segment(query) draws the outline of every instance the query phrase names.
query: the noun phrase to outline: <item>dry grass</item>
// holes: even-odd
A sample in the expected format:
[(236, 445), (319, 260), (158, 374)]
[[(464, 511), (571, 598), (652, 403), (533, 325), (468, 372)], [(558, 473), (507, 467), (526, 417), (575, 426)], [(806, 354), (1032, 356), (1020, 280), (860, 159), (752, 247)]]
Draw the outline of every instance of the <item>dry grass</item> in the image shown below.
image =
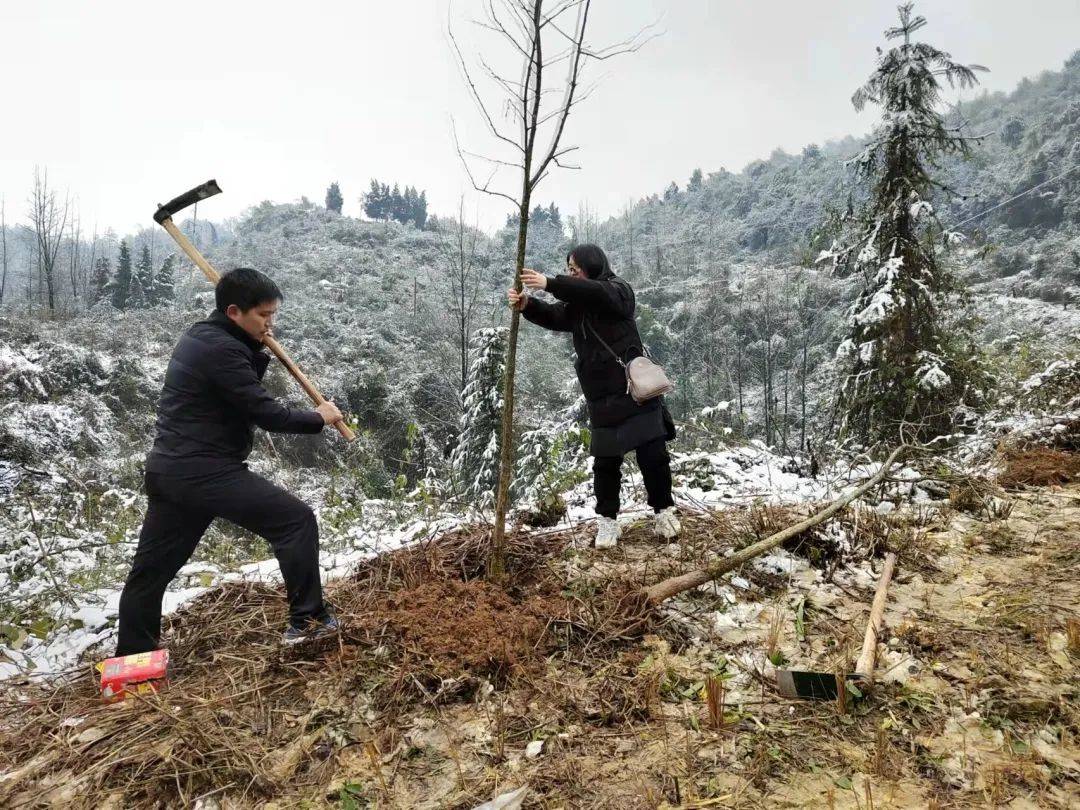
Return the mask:
[[(340, 637), (286, 653), (276, 643), (286, 612), (280, 588), (233, 583), (206, 593), (169, 620), (166, 633), (177, 669), (167, 692), (113, 706), (100, 704), (89, 672), (61, 682), (18, 687), (0, 703), (0, 806), (182, 806), (211, 793), (230, 806), (319, 806), (351, 796), (355, 806), (470, 808), (503, 790), (528, 781), (530, 807), (599, 808), (828, 806), (829, 790), (835, 806), (966, 807), (1021, 798), (1051, 807), (1074, 786), (1068, 773), (1022, 749), (1039, 730), (1050, 728), (1063, 740), (1080, 737), (1075, 688), (1058, 679), (1017, 685), (1017, 671), (1057, 672), (1048, 650), (1080, 653), (1080, 621), (1075, 608), (1075, 547), (1066, 531), (1019, 538), (1014, 526), (999, 522), (1000, 540), (965, 548), (958, 532), (951, 552), (994, 561), (1030, 542), (1033, 553), (1001, 561), (1003, 571), (966, 604), (980, 615), (945, 617), (930, 580), (908, 586), (935, 559), (941, 536), (931, 542), (915, 517), (849, 510), (823, 536), (832, 541), (842, 529), (861, 562), (887, 544), (905, 553), (890, 605), (922, 605), (893, 630), (899, 646), (923, 662), (943, 662), (949, 675), (935, 692), (881, 683), (861, 700), (849, 694), (844, 706), (779, 700), (771, 680), (745, 664), (747, 646), (712, 638), (708, 618), (725, 605), (704, 590), (628, 627), (623, 596), (660, 577), (691, 568), (796, 514), (760, 508), (686, 514), (679, 547), (662, 547), (638, 526), (614, 552), (573, 552), (574, 531), (510, 535), (508, 587), (497, 587), (483, 578), (490, 539), (487, 527), (470, 527), (368, 561), (326, 590), (347, 627)], [(815, 662), (845, 660), (857, 644), (851, 621), (865, 612), (866, 594), (855, 591), (836, 604), (807, 605), (807, 639), (797, 642), (786, 628), (792, 583), (781, 578), (747, 594), (765, 613), (751, 641), (754, 653), (815, 649)], [(985, 726), (1003, 732), (1017, 754), (982, 766), (983, 783), (959, 786), (932, 739), (976, 695)], [(528, 742), (543, 739), (543, 755), (533, 761), (522, 756)], [(841, 554), (825, 563), (839, 571)]]
[(998, 480), (1005, 488), (1017, 488), (1023, 486), (1057, 486), (1080, 480), (1080, 453), (1064, 450), (1040, 447), (1010, 451), (1005, 454), (1005, 468)]

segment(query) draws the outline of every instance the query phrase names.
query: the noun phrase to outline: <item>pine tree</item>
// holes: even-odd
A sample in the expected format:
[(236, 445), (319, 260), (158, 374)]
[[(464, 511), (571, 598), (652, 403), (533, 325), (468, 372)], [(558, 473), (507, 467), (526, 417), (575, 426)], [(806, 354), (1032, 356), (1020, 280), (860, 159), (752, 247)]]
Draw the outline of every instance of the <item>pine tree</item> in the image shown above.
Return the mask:
[(91, 305), (95, 304), (103, 299), (107, 296), (111, 272), (111, 265), (107, 257), (101, 256), (95, 261), (91, 283)]
[[(132, 291), (129, 307), (137, 308), (152, 306), (157, 302), (154, 293), (154, 275), (149, 247), (144, 244), (132, 278)], [(139, 299), (143, 303), (135, 303), (137, 289), (140, 294)]]
[(499, 469), (501, 422), (501, 411), (503, 406), (502, 385), (506, 362), (507, 330), (503, 328), (478, 329), (473, 336), (469, 378), (463, 394), (464, 409), (461, 421), (460, 440), (451, 457), (451, 468), (458, 490), (481, 508), (493, 506)]
[(427, 204), (426, 191), (421, 191), (416, 198), (413, 219), (417, 228), (423, 230), (427, 222)]
[(326, 192), (325, 203), (327, 210), (340, 214), (342, 213), (343, 203), (343, 199), (338, 182), (332, 182)]
[(843, 376), (837, 404), (841, 417), (840, 434), (868, 444), (906, 440), (924, 440), (949, 430), (952, 414), (977, 376), (964, 330), (943, 324), (946, 303), (959, 289), (935, 256), (935, 238), (942, 235), (926, 196), (940, 185), (929, 175), (941, 154), (968, 152), (970, 139), (947, 127), (937, 110), (942, 80), (964, 89), (977, 83), (974, 71), (983, 68), (954, 64), (949, 55), (925, 43), (913, 43), (910, 36), (926, 24), (924, 17), (911, 15), (912, 3), (899, 6), (900, 26), (885, 31), (888, 39), (902, 39), (902, 44), (880, 53), (876, 70), (852, 98), (857, 111), (868, 103), (881, 104), (884, 117), (864, 151), (853, 160), (857, 176), (872, 184), (872, 195), (864, 211), (852, 221), (855, 236), (822, 255), (833, 260), (836, 271), (861, 273), (865, 285), (849, 313), (848, 334), (836, 353)]
[(147, 308), (150, 304), (150, 294), (144, 284), (142, 275), (138, 272), (132, 272), (131, 277), (127, 307), (129, 309), (142, 309)]
[(154, 299), (157, 304), (171, 303), (175, 297), (175, 282), (174, 277), (176, 258), (176, 254), (169, 254), (156, 273), (154, 280)]
[(132, 267), (130, 253), (126, 240), (121, 240), (119, 247), (119, 254), (115, 274), (107, 286), (111, 301), (114, 307), (122, 310), (127, 308), (131, 290), (132, 274)]
[(404, 222), (403, 215), (403, 198), (398, 184), (396, 182), (388, 197), (387, 218), (400, 222)]
[(700, 191), (703, 186), (703, 177), (701, 169), (697, 167), (692, 174), (687, 187), (688, 191), (693, 192)]
[(363, 204), (365, 215), (374, 220), (381, 220), (386, 218), (386, 199), (384, 191), (385, 187), (381, 185), (375, 178), (372, 178), (369, 191), (363, 197)]

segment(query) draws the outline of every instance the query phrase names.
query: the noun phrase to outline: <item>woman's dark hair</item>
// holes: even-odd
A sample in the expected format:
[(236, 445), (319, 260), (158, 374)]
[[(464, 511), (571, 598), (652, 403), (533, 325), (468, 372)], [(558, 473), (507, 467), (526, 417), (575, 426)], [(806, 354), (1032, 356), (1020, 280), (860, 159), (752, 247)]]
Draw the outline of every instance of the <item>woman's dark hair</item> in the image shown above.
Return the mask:
[(567, 255), (567, 265), (572, 257), (575, 263), (586, 275), (590, 279), (597, 279), (611, 272), (610, 264), (603, 250), (595, 244), (581, 244), (572, 248)]
[(267, 302), (283, 300), (284, 296), (275, 282), (266, 275), (251, 268), (237, 268), (224, 274), (220, 279), (215, 289), (216, 309), (224, 314), (229, 306), (235, 304), (241, 311), (245, 312), (256, 306)]

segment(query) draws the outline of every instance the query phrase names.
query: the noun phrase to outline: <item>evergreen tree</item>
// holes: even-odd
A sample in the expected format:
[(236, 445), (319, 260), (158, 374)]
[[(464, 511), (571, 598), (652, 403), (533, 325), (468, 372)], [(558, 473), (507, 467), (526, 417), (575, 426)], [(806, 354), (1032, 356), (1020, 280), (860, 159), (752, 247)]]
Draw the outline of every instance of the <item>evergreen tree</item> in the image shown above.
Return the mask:
[(388, 196), (387, 218), (400, 222), (404, 221), (403, 214), (403, 198), (398, 184), (395, 183), (392, 190)]
[(946, 300), (959, 289), (935, 256), (935, 237), (942, 235), (926, 196), (938, 185), (929, 173), (941, 155), (953, 152), (967, 154), (969, 140), (946, 126), (937, 110), (942, 80), (964, 89), (977, 83), (974, 71), (982, 68), (954, 63), (949, 55), (925, 43), (913, 43), (910, 36), (925, 25), (925, 18), (911, 15), (912, 3), (899, 6), (900, 26), (886, 30), (886, 37), (903, 43), (880, 54), (876, 70), (852, 98), (857, 111), (870, 102), (883, 106), (883, 119), (864, 151), (853, 160), (858, 176), (872, 184), (872, 195), (863, 212), (853, 221), (854, 237), (826, 252), (837, 270), (861, 274), (865, 285), (849, 313), (848, 334), (836, 353), (843, 375), (838, 401), (841, 436), (867, 443), (925, 440), (949, 430), (952, 414), (977, 374), (970, 361), (971, 348), (962, 330), (944, 325)]
[(342, 213), (343, 203), (343, 199), (338, 182), (332, 182), (326, 192), (325, 203), (327, 210), (340, 214)]
[(108, 288), (111, 272), (111, 265), (107, 257), (101, 255), (95, 262), (91, 282), (91, 305), (95, 304), (105, 298), (108, 293)]
[(369, 191), (363, 197), (364, 212), (370, 219), (377, 220), (382, 220), (387, 218), (387, 208), (386, 187), (382, 185), (374, 178), (372, 178)]
[(507, 342), (507, 330), (503, 328), (487, 328), (475, 331), (472, 340), (471, 364), (468, 381), (463, 393), (464, 407), (461, 423), (460, 439), (451, 456), (451, 468), (457, 489), (481, 508), (493, 505), (499, 469), (501, 422), (501, 411), (503, 406), (502, 381), (505, 370)]
[(174, 278), (176, 254), (169, 254), (156, 273), (153, 286), (155, 303), (159, 304), (172, 302), (175, 297), (175, 283)]
[(131, 275), (129, 294), (127, 301), (127, 309), (142, 309), (147, 308), (150, 304), (150, 292), (144, 285), (142, 275), (138, 272), (133, 272)]
[(427, 222), (427, 204), (426, 191), (421, 191), (416, 198), (413, 220), (418, 228), (423, 230)]
[[(132, 279), (132, 293), (128, 303), (130, 307), (137, 308), (154, 305), (156, 301), (154, 293), (154, 275), (149, 247), (144, 244), (141, 250), (140, 256), (135, 268)], [(140, 299), (142, 303), (135, 303), (135, 293), (137, 288), (141, 292)]]
[(127, 308), (131, 290), (132, 274), (132, 267), (130, 253), (126, 240), (121, 240), (119, 246), (119, 252), (115, 275), (112, 278), (107, 286), (111, 301), (114, 307), (122, 310)]
[(688, 191), (693, 192), (700, 191), (703, 186), (703, 177), (701, 169), (697, 167), (692, 174), (687, 187)]

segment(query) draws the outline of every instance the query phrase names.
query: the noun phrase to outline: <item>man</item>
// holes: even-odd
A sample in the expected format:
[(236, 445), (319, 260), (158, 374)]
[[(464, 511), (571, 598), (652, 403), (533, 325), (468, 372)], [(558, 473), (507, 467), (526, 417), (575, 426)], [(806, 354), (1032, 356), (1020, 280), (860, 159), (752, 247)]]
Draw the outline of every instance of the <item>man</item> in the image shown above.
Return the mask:
[(190, 326), (172, 352), (159, 402), (154, 443), (146, 462), (145, 484), (148, 506), (134, 559), (120, 600), (117, 656), (151, 651), (159, 645), (162, 597), (169, 583), (190, 557), (214, 517), (224, 518), (265, 538), (271, 545), (284, 578), (289, 604), (289, 625), (282, 640), (289, 644), (338, 629), (338, 621), (323, 602), (318, 561), (318, 526), (312, 509), (295, 497), (248, 470), (244, 462), (253, 445), (253, 426), (280, 433), (315, 433), (343, 418), (337, 407), (329, 401), (314, 411), (290, 409), (273, 398), (260, 383), (271, 358), (264, 352), (263, 339), (272, 334), (273, 320), (283, 295), (272, 279), (254, 269), (240, 268), (223, 275), (216, 288), (216, 309), (208, 319)]

